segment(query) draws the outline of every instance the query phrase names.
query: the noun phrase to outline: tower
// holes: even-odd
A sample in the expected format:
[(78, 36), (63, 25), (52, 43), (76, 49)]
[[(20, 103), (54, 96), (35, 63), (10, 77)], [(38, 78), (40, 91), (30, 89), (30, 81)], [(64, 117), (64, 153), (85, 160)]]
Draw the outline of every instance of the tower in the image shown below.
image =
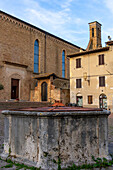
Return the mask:
[(99, 22), (95, 21), (90, 23), (89, 24), (89, 29), (90, 35), (90, 39), (86, 50), (89, 50), (98, 48), (102, 46), (101, 43), (101, 24)]

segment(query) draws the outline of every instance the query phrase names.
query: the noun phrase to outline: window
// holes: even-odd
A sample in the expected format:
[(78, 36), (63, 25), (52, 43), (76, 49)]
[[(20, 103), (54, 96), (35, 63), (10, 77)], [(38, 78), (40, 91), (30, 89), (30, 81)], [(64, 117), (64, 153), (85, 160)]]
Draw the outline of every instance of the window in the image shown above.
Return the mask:
[(77, 58), (79, 59), (76, 59), (76, 68), (81, 68), (81, 58)]
[(99, 33), (100, 31), (98, 27), (98, 29), (98, 36), (99, 38)]
[(34, 73), (38, 73), (39, 71), (39, 45), (37, 40), (35, 40), (34, 47)]
[(94, 28), (92, 28), (92, 37), (94, 37)]
[(104, 65), (104, 54), (98, 56), (99, 58), (99, 65)]
[(81, 79), (76, 79), (76, 88), (81, 88)]
[(38, 81), (36, 81), (35, 87), (39, 86), (38, 85)]
[(101, 76), (103, 77), (99, 77), (99, 85), (100, 87), (104, 87), (105, 85), (105, 76)]
[(62, 77), (65, 78), (65, 51), (63, 49), (62, 56)]
[(94, 96), (90, 95), (88, 97), (88, 104), (92, 104), (93, 102), (93, 97)]

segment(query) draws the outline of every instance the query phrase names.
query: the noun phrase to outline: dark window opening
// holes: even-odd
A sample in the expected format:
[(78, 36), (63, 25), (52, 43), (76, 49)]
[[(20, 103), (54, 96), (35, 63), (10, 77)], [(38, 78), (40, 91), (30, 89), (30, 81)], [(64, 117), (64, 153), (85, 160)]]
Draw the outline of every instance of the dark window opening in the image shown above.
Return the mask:
[(41, 85), (41, 97), (42, 101), (47, 101), (47, 83), (45, 82), (44, 81)]
[(89, 96), (88, 97), (88, 104), (92, 104), (93, 102), (93, 96), (91, 95)]
[(81, 88), (82, 84), (81, 86), (81, 79), (76, 79), (76, 88)]
[(76, 68), (81, 68), (81, 58), (77, 58), (79, 59), (76, 59)]
[(101, 87), (105, 87), (105, 76), (101, 76), (103, 77), (99, 77), (99, 86)]
[(104, 65), (104, 54), (98, 56), (99, 58), (99, 65)]
[(94, 37), (94, 28), (92, 28), (92, 37)]
[(99, 36), (99, 27), (98, 29), (98, 38)]

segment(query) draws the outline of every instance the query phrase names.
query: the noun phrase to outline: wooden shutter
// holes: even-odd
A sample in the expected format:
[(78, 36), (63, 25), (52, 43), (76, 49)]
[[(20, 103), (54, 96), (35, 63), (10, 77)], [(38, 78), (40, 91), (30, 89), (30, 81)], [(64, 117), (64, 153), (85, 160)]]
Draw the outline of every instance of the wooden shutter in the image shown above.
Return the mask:
[(93, 102), (93, 97), (92, 96), (88, 96), (88, 104), (92, 104)]
[(81, 79), (76, 79), (76, 88), (81, 88)]
[(102, 54), (102, 64), (104, 64), (104, 54)]
[(101, 76), (103, 77), (99, 77), (99, 85), (100, 87), (104, 87), (105, 85), (105, 76)]
[(76, 59), (76, 68), (81, 68), (81, 58), (77, 58), (79, 59)]
[(104, 65), (104, 54), (98, 56), (99, 58), (99, 65)]

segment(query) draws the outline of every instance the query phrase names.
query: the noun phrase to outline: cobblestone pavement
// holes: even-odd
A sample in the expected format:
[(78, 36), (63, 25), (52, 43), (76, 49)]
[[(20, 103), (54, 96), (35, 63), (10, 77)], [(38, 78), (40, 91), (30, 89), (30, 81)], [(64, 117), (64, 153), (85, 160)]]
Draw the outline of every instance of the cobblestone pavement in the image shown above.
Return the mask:
[[(109, 153), (113, 154), (113, 113), (109, 116), (108, 121), (108, 135), (109, 149)], [(3, 131), (4, 127), (4, 117), (1, 113), (1, 109), (0, 112), (0, 153), (2, 153), (3, 149), (4, 134), (4, 129)], [(7, 163), (3, 161), (0, 160), (0, 166), (0, 170), (16, 170), (16, 167), (14, 166), (11, 168), (1, 168), (3, 166), (7, 165)], [(108, 167), (110, 168), (102, 168), (101, 170), (113, 170), (113, 167)], [(99, 170), (98, 168), (95, 170)], [(19, 170), (23, 170), (25, 169), (21, 169)]]

